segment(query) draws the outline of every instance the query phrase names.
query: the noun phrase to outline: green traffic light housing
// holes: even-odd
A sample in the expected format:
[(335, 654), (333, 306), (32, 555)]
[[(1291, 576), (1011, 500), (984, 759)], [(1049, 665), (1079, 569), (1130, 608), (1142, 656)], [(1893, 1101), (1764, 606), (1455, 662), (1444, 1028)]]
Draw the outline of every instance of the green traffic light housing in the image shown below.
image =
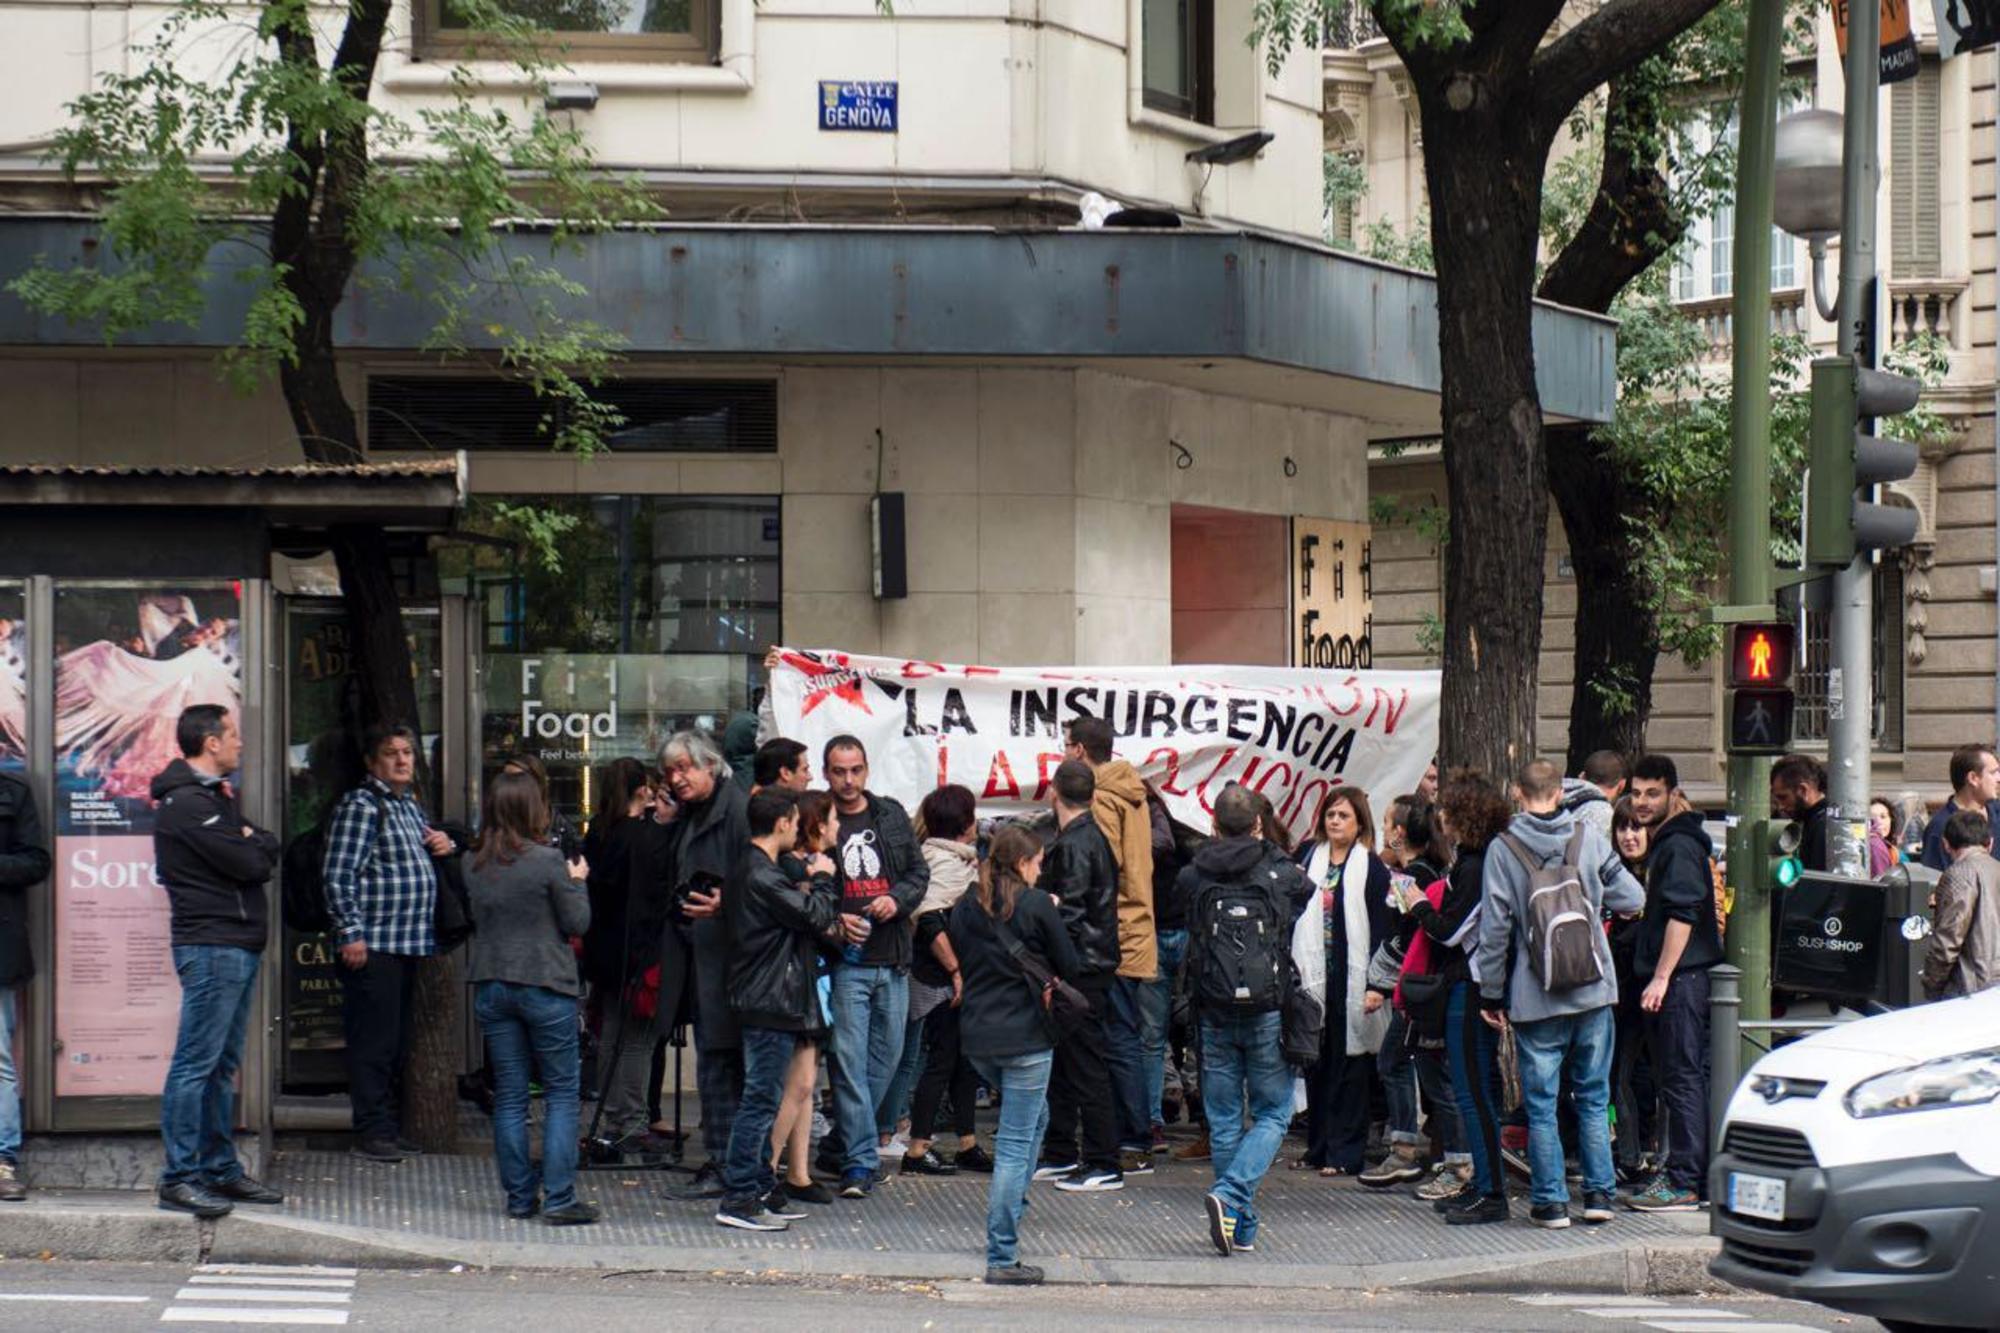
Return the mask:
[(1851, 356), (1815, 359), (1811, 369), (1810, 466), (1806, 502), (1805, 554), (1808, 565), (1845, 569), (1859, 550), (1892, 549), (1909, 544), (1917, 533), (1918, 515), (1908, 508), (1878, 504), (1855, 496), (1856, 488), (1905, 479), (1914, 473), (1920, 460), (1917, 446), (1907, 441), (1874, 436), (1863, 424), (1909, 412), (1921, 398), (1922, 382), (1910, 377), (1859, 366)]
[(1798, 856), (1803, 838), (1803, 829), (1797, 822), (1767, 822), (1765, 826), (1769, 855), (1772, 859), (1772, 874), (1775, 885), (1780, 888), (1789, 888), (1797, 882), (1804, 870)]

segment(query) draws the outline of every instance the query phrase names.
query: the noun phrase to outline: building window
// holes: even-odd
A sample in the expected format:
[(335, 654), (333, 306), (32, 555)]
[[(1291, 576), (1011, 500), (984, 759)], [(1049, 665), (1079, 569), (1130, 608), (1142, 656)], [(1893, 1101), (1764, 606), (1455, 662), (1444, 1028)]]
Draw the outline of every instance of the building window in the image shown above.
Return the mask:
[[(539, 397), (526, 384), (483, 377), (376, 377), (369, 382), (368, 441), (372, 452), (546, 450), (564, 427), (565, 404)], [(624, 378), (597, 385), (591, 393), (623, 419), (603, 431), (603, 446), (614, 452), (775, 452), (777, 445), (777, 386), (772, 380), (699, 380)]]
[[(1874, 647), (1871, 697), (1874, 713), (1870, 731), (1875, 746), (1889, 752), (1903, 749), (1904, 664), (1905, 660), (1903, 574), (1900, 563), (1891, 556), (1875, 567), (1873, 586)], [(1798, 675), (1794, 738), (1799, 743), (1825, 742), (1828, 736), (1829, 612), (1809, 609), (1803, 614), (1801, 663)]]
[[(1696, 301), (1733, 295), (1733, 252), (1734, 212), (1732, 195), (1723, 195), (1705, 218), (1693, 220), (1673, 260), (1672, 287), (1676, 301)], [(1795, 239), (1774, 226), (1771, 253), (1771, 289), (1790, 290), (1800, 286)], [(1733, 105), (1694, 130), (1690, 150), (1696, 160), (1710, 152), (1720, 139), (1733, 147), (1737, 138), (1737, 111)], [(1791, 96), (1780, 106), (1780, 117), (1809, 106), (1806, 99)]]
[(1940, 65), (1936, 59), (1925, 58), (1916, 78), (1897, 83), (1890, 90), (1891, 118), (1889, 169), (1890, 187), (1891, 276), (1897, 278), (1939, 277), (1942, 265), (1939, 174), (1940, 102)]
[[(588, 59), (621, 59), (705, 62), (714, 58), (718, 36), (716, 0), (494, 0), (499, 10), (558, 36), (567, 52)], [(415, 0), (423, 51), (429, 54), (463, 55), (475, 48), (478, 36), (461, 7), (452, 0)]]
[(1144, 102), (1149, 108), (1205, 124), (1214, 124), (1214, 0), (1143, 0), (1142, 55)]

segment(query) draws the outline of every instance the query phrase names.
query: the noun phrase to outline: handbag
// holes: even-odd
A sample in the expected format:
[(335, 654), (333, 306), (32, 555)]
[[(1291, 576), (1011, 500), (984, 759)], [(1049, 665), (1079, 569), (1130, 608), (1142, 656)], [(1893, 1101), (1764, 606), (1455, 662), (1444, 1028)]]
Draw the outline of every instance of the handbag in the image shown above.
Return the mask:
[(1446, 1024), (1446, 1004), (1450, 987), (1443, 976), (1435, 974), (1404, 975), (1399, 986), (1401, 1006), (1413, 1030), (1425, 1037), (1435, 1039), (1443, 1037)]
[(996, 917), (990, 918), (1006, 951), (1037, 998), (1052, 1038), (1061, 1043), (1094, 1018), (1089, 1000), (1080, 990), (1056, 975), (1039, 959), (1027, 951), (1008, 923)]
[(437, 949), (440, 954), (451, 952), (470, 938), (475, 932), (462, 862), (462, 853), (456, 852), (448, 857), (436, 858), (433, 862), (436, 878), (433, 923)]

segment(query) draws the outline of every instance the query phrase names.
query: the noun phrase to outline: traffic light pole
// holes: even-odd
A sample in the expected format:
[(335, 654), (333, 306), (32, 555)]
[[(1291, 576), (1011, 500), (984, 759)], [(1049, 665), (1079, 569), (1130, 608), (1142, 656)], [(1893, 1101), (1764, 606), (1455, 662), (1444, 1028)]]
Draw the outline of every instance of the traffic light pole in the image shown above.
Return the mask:
[[(1730, 614), (1736, 618), (1774, 619), (1770, 526), (1771, 479), (1770, 394), (1764, 390), (1771, 380), (1771, 267), (1776, 117), (1782, 56), (1784, 0), (1751, 0), (1741, 109), (1734, 225), (1731, 480), (1728, 538)], [(1741, 1019), (1756, 1022), (1770, 1017), (1771, 873), (1760, 831), (1769, 815), (1769, 758), (1731, 754), (1728, 769), (1730, 814), (1728, 868), (1734, 899), (1727, 939), (1728, 958), (1742, 973)]]
[[(1865, 822), (1870, 795), (1873, 706), (1873, 552), (1859, 549), (1848, 566), (1832, 574), (1827, 695), (1829, 802), (1835, 814), (1829, 869), (1858, 876), (1866, 875)], [(1843, 186), (1838, 305), (1837, 352), (1842, 356), (1859, 356), (1864, 367), (1876, 365), (1879, 334), (1874, 328), (1876, 201), (1879, 172), (1878, 135), (1880, 9), (1875, 3), (1848, 5), (1848, 56), (1845, 63)]]

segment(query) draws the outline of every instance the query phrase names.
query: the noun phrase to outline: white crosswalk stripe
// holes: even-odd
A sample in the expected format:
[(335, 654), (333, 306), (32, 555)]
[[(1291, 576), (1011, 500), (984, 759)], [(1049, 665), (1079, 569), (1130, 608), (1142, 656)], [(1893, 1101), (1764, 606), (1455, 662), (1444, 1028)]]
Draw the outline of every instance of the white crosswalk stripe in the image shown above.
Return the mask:
[(1516, 1302), (1547, 1309), (1563, 1309), (1569, 1314), (1636, 1325), (1660, 1333), (1820, 1333), (1816, 1329), (1775, 1317), (1767, 1321), (1738, 1310), (1689, 1301), (1675, 1302), (1660, 1298), (1570, 1294), (1515, 1296)]
[(194, 1324), (254, 1324), (308, 1326), (341, 1326), (347, 1324), (360, 1270), (352, 1267), (301, 1265), (206, 1264), (189, 1276), (161, 1316), (161, 1323)]

